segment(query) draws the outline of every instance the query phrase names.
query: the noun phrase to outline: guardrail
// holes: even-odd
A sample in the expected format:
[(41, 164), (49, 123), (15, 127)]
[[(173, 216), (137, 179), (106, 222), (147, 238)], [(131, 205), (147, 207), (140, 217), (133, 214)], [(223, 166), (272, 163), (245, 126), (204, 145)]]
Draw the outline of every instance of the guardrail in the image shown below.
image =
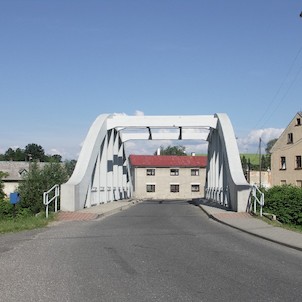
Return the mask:
[[(58, 199), (60, 195), (60, 186), (57, 184), (50, 189), (46, 192), (43, 193), (43, 202), (46, 207), (46, 218), (48, 218), (49, 206), (49, 205), (53, 200), (55, 204), (55, 212), (59, 211), (58, 210)], [(49, 198), (51, 194), (51, 196), (53, 197)]]
[(216, 202), (225, 207), (228, 207), (229, 205), (229, 191), (228, 186), (224, 188), (220, 187), (211, 187), (205, 188), (205, 198)]
[(259, 213), (261, 218), (263, 214), (262, 209), (264, 205), (264, 193), (260, 191), (258, 187), (255, 185), (253, 185), (251, 191), (251, 196), (252, 200), (251, 201), (251, 206), (253, 203), (253, 210), (252, 210), (256, 215), (257, 211), (257, 204), (261, 205), (260, 206), (260, 210)]

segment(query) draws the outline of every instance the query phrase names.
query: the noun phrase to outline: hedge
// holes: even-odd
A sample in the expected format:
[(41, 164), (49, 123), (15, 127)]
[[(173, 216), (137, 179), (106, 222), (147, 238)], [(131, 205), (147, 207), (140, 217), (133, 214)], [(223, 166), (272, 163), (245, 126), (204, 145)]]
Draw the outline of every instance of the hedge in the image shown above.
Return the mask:
[(275, 186), (269, 189), (265, 190), (265, 205), (263, 209), (264, 211), (277, 215), (277, 220), (285, 224), (302, 225), (302, 188), (291, 185), (283, 185), (281, 186)]

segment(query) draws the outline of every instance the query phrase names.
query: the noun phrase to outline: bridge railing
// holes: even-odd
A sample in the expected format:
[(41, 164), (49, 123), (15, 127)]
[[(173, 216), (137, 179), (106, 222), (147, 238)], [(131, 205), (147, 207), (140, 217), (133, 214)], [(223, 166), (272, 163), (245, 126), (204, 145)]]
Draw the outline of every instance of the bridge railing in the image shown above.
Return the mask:
[(205, 195), (206, 199), (214, 201), (225, 207), (229, 207), (229, 202), (228, 204), (229, 198), (229, 192), (228, 187), (223, 188), (221, 187), (207, 187), (209, 188), (205, 188)]
[(251, 197), (250, 195), (251, 200), (250, 205), (252, 209), (252, 212), (256, 214), (257, 212), (257, 205), (261, 206), (260, 207), (259, 212), (259, 214), (261, 218), (263, 214), (264, 198), (264, 193), (260, 191), (258, 187), (255, 185), (253, 185), (251, 189)]
[(48, 218), (49, 210), (49, 205), (53, 200), (55, 205), (54, 210), (56, 213), (58, 210), (58, 201), (60, 194), (60, 186), (57, 184), (47, 191), (43, 193), (43, 202), (46, 207), (46, 218)]

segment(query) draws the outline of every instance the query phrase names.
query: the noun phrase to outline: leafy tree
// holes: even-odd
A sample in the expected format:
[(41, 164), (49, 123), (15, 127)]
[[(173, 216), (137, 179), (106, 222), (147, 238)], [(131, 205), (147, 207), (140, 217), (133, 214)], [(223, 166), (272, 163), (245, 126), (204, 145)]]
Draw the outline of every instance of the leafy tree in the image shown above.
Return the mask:
[(2, 180), (3, 178), (8, 176), (8, 173), (6, 173), (2, 171), (0, 171), (0, 200), (3, 200), (5, 198), (5, 194), (3, 190), (4, 189), (4, 185)]
[(15, 150), (14, 150), (11, 148), (10, 148), (5, 152), (4, 156), (5, 160), (14, 160), (15, 156)]
[(242, 155), (241, 158), (241, 162), (243, 170), (245, 170), (247, 167), (247, 163), (248, 165), (246, 157), (244, 156), (246, 155)]
[(11, 148), (9, 148), (5, 153), (2, 160), (23, 161), (26, 159), (25, 151), (22, 149), (18, 148), (15, 150)]
[[(160, 154), (163, 155), (174, 155), (183, 156), (187, 155), (184, 146), (167, 146), (165, 149), (162, 145), (160, 148)], [(154, 155), (158, 154), (157, 153), (157, 151), (155, 151)]]
[(25, 154), (28, 156), (29, 160), (38, 160), (42, 162), (45, 161), (45, 152), (42, 146), (40, 145), (34, 144), (36, 143), (30, 143), (32, 144), (28, 144), (25, 148)]
[(267, 142), (267, 145), (265, 149), (266, 153), (266, 154), (270, 154), (270, 152), (273, 146), (276, 142), (278, 139), (276, 138), (274, 139), (273, 139)]
[(23, 208), (27, 208), (34, 214), (38, 213), (44, 209), (43, 200), (43, 192), (47, 191), (56, 184), (61, 184), (67, 181), (68, 177), (67, 171), (63, 165), (59, 163), (52, 163), (46, 164), (43, 168), (39, 168), (38, 164), (35, 162), (33, 162), (27, 175), (25, 175), (23, 181), (19, 186), (18, 190), (20, 194), (21, 199), (20, 206)]
[(279, 139), (275, 138), (267, 142), (267, 145), (265, 149), (266, 155), (262, 155), (262, 170), (266, 170), (271, 167), (271, 152), (270, 152), (273, 146), (276, 142)]
[(59, 163), (62, 162), (62, 156), (58, 154), (53, 154), (55, 155), (45, 155), (45, 161), (48, 162), (55, 162)]
[(64, 162), (65, 168), (69, 177), (71, 176), (73, 172), (77, 162), (76, 160), (67, 160)]

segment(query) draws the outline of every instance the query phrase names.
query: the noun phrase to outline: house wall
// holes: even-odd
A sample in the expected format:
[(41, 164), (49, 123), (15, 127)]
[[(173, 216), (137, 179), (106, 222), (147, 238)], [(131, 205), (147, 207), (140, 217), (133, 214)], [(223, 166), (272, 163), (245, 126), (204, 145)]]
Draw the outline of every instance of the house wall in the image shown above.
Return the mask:
[[(4, 186), (3, 190), (5, 194), (9, 197), (11, 193), (15, 192), (23, 178), (30, 169), (30, 162), (14, 161), (0, 161), (0, 171), (7, 173), (7, 177), (3, 177), (2, 181)], [(42, 168), (48, 163), (41, 162), (37, 163), (40, 168)]]
[[(272, 185), (272, 175), (271, 171), (261, 171), (261, 186), (265, 187), (266, 188), (270, 188)], [(249, 183), (252, 185), (254, 185), (254, 184), (258, 186), (260, 185), (260, 172), (258, 171), (250, 171), (250, 179)]]
[[(298, 114), (291, 122), (282, 134), (278, 140), (275, 144), (272, 149), (271, 161), (272, 179), (272, 185), (292, 184), (293, 185), (302, 186), (302, 171), (301, 167), (297, 167), (296, 156), (302, 156), (302, 125), (297, 125), (297, 118), (301, 118)], [(285, 157), (286, 162), (285, 167), (281, 167), (281, 157)], [(288, 141), (288, 134), (292, 132), (293, 141), (291, 142)]]
[[(170, 168), (155, 168), (155, 175), (146, 175), (146, 168), (136, 167), (134, 169), (134, 197), (140, 199), (187, 199), (198, 198), (203, 197), (204, 193), (205, 180), (206, 168), (179, 168), (179, 176), (170, 176)], [(179, 184), (179, 192), (170, 192), (170, 184)], [(155, 184), (155, 192), (147, 192), (146, 188), (147, 184)], [(199, 192), (191, 192), (191, 186), (193, 184), (199, 185)], [(199, 169), (199, 176), (191, 176), (191, 169)]]
[(3, 181), (4, 186), (3, 190), (7, 197), (11, 196), (10, 195), (10, 193), (16, 192), (19, 184), (19, 182), (15, 181), (9, 182), (5, 182)]

